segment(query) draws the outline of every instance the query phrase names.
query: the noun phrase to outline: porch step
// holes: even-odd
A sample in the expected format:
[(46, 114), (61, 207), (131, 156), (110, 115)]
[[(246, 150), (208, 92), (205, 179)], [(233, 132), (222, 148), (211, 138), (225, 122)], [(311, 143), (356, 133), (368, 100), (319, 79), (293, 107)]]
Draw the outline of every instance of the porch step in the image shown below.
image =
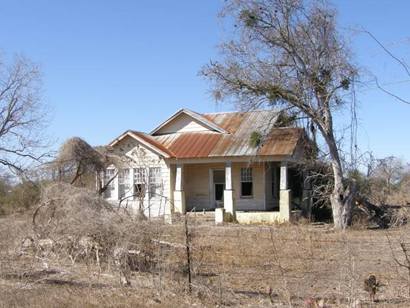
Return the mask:
[(215, 220), (215, 212), (213, 211), (204, 211), (206, 212), (200, 211), (202, 212), (187, 212), (187, 218), (192, 221), (194, 220), (198, 222), (214, 222)]

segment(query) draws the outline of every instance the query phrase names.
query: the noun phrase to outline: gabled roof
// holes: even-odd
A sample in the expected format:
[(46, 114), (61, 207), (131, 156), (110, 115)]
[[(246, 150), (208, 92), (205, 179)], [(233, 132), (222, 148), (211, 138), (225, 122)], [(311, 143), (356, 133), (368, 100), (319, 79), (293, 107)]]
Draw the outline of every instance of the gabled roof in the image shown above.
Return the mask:
[(153, 130), (150, 133), (150, 135), (156, 135), (158, 131), (183, 114), (185, 114), (192, 118), (211, 130), (221, 133), (228, 133), (224, 129), (215, 124), (214, 122), (210, 121), (202, 115), (188, 109), (181, 109), (178, 111), (165, 121), (158, 126)]
[[(229, 133), (219, 134), (203, 132), (192, 132), (168, 134), (153, 136), (156, 141), (162, 144), (173, 152), (177, 158), (229, 157), (242, 156), (291, 156), (295, 153), (298, 143), (303, 137), (303, 129), (299, 128), (277, 128), (275, 125), (279, 112), (274, 110), (264, 110), (260, 111), (240, 112), (212, 113), (214, 114), (203, 114), (202, 116), (227, 131)], [(257, 147), (250, 146), (250, 135), (255, 131), (260, 133), (263, 137), (261, 146)]]
[[(290, 157), (296, 153), (300, 153), (297, 149), (306, 136), (302, 128), (286, 127), (274, 127), (280, 112), (273, 110), (267, 110), (244, 112), (233, 112), (200, 114), (184, 109), (176, 113), (155, 129), (150, 135), (140, 132), (129, 130), (109, 144), (112, 146), (128, 136), (135, 139), (162, 156), (166, 158), (203, 158), (273, 156)], [(210, 128), (200, 131), (182, 131), (158, 134), (156, 132), (182, 114), (186, 114)], [(262, 137), (260, 146), (255, 147), (250, 144), (250, 137), (253, 132), (258, 132)]]
[(153, 137), (149, 135), (142, 132), (128, 130), (121, 135), (110, 143), (109, 146), (113, 146), (115, 145), (122, 140), (127, 137), (131, 137), (152, 150), (157, 153), (167, 158), (170, 158), (175, 157), (175, 154), (173, 153), (163, 145), (155, 140)]

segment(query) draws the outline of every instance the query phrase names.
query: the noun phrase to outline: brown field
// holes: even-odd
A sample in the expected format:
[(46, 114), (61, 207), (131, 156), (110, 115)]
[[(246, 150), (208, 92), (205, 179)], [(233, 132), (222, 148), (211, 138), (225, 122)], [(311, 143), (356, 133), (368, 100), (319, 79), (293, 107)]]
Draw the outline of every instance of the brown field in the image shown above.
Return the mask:
[[(191, 292), (189, 292), (186, 242), (184, 225), (182, 221), (170, 226), (154, 222), (157, 232), (153, 235), (150, 266), (139, 271), (131, 271), (131, 286), (124, 287), (119, 284), (119, 274), (111, 264), (102, 262), (98, 267), (94, 258), (72, 262), (53, 249), (47, 252), (21, 251), (20, 247), (25, 236), (31, 233), (31, 216), (27, 214), (0, 218), (0, 307), (140, 307), (149, 306), (168, 307), (193, 306), (275, 306), (316, 307), (307, 305), (308, 299), (321, 300), (328, 307), (410, 307), (409, 285), (409, 273), (405, 267), (398, 265), (397, 261), (407, 265), (400, 242), (406, 250), (406, 243), (410, 243), (409, 227), (403, 227), (387, 230), (350, 230), (342, 233), (333, 231), (330, 225), (241, 226), (233, 224), (222, 226), (214, 226), (208, 216), (201, 214), (189, 214), (188, 224), (191, 259)], [(368, 294), (363, 290), (363, 280), (374, 273), (382, 285), (376, 295), (376, 303), (370, 303)]]

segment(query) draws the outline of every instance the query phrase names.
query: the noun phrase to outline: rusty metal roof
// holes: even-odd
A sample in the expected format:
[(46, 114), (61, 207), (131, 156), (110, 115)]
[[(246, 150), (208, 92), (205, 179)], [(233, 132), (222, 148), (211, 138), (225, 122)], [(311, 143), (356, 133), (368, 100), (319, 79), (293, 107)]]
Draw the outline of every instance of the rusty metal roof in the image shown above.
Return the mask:
[[(228, 133), (206, 132), (197, 132), (175, 133), (150, 137), (170, 151), (177, 158), (195, 158), (237, 156), (289, 156), (293, 154), (299, 141), (303, 136), (303, 129), (299, 128), (275, 128), (273, 124), (277, 121), (278, 111), (251, 111), (249, 112), (234, 112), (207, 114), (201, 115), (205, 118), (225, 130)], [(261, 147), (251, 147), (249, 142), (251, 134), (255, 131), (259, 132), (263, 137)]]
[(167, 157), (175, 157), (175, 154), (173, 153), (166, 147), (162, 144), (157, 141), (151, 136), (145, 133), (137, 131), (128, 130), (125, 132), (117, 138), (110, 143), (109, 142), (109, 146), (113, 146), (115, 145), (126, 137), (129, 136), (140, 141), (140, 142), (144, 143), (148, 146), (155, 149), (161, 153), (163, 155)]
[(161, 143), (173, 152), (177, 158), (202, 158), (209, 157), (212, 151), (218, 143), (221, 138), (224, 134), (212, 133), (201, 133), (184, 133), (163, 135), (153, 137), (160, 143)]
[(132, 133), (139, 137), (151, 145), (160, 150), (166, 153), (171, 157), (175, 157), (176, 156), (170, 149), (166, 147), (162, 144), (156, 140), (151, 136), (145, 133), (137, 131), (132, 131)]

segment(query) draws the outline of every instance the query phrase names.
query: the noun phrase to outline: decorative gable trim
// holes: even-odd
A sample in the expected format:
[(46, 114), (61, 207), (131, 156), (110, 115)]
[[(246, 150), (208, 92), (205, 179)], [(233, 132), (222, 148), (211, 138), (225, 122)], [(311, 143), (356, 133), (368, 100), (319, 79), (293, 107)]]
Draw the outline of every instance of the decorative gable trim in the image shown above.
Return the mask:
[(166, 158), (171, 158), (176, 156), (169, 150), (155, 140), (150, 136), (146, 134), (141, 132), (133, 131), (128, 130), (110, 143), (109, 146), (113, 147), (114, 146), (122, 140), (127, 137), (130, 137), (136, 140), (143, 145), (154, 152)]
[(206, 127), (212, 130), (220, 133), (229, 134), (229, 132), (228, 132), (203, 116), (202, 115), (187, 109), (181, 109), (173, 115), (150, 132), (150, 135), (156, 135), (158, 131), (159, 131), (164, 127), (180, 116), (181, 114), (185, 114), (199, 122)]

